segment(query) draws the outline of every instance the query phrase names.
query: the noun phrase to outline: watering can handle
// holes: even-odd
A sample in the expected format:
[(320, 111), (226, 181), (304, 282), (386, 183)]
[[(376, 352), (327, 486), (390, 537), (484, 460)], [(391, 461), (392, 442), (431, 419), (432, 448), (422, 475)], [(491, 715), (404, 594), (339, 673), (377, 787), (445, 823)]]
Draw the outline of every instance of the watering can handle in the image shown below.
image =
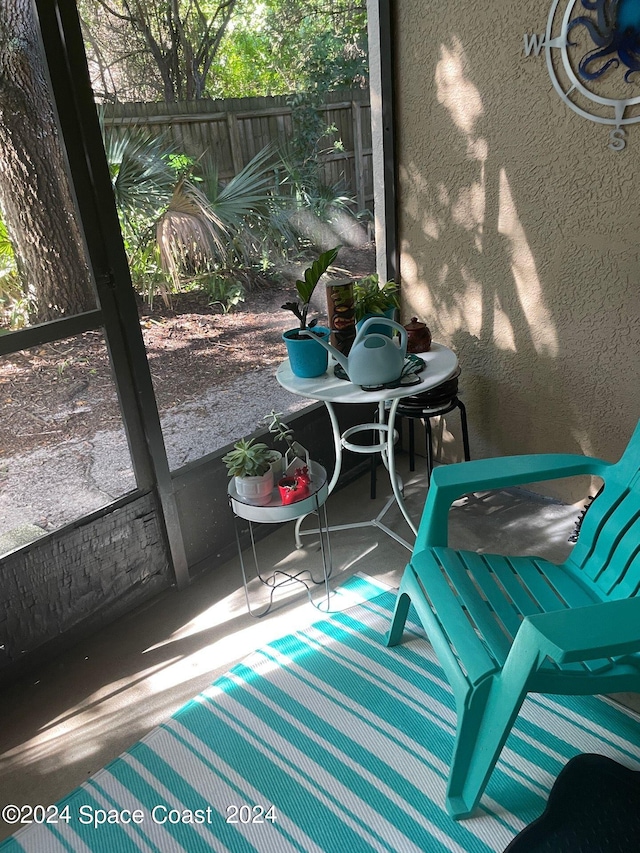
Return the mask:
[(386, 325), (398, 331), (400, 335), (400, 349), (404, 349), (406, 351), (408, 335), (406, 329), (400, 323), (382, 316), (380, 317), (371, 317), (366, 319), (359, 330), (356, 341), (365, 336), (367, 329), (373, 325)]

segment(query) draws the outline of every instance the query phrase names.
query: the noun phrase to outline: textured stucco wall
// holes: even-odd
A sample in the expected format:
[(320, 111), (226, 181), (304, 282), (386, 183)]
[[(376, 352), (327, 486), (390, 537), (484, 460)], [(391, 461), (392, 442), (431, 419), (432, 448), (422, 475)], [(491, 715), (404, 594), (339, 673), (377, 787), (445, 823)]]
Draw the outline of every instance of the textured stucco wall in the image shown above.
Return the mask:
[[(551, 3), (453, 0), (443, 3), (401, 0), (395, 5), (397, 138), (399, 171), (399, 230), (405, 319), (415, 313), (428, 323), (435, 338), (457, 350), (463, 371), (461, 381), (470, 421), (474, 457), (546, 451), (581, 452), (617, 459), (640, 415), (640, 335), (639, 326), (640, 124), (629, 126), (626, 148), (619, 153), (608, 149), (608, 128), (578, 116), (563, 103), (551, 84), (544, 57), (524, 57), (523, 33), (544, 32)], [(590, 484), (562, 484), (539, 490), (569, 500), (579, 500)], [(640, 95), (640, 82), (632, 87), (634, 96)]]

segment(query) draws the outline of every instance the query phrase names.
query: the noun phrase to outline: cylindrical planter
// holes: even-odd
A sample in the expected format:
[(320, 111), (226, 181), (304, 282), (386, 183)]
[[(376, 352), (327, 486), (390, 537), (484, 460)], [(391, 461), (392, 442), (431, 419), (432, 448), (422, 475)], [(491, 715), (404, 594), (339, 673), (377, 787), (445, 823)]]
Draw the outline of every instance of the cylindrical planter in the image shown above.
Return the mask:
[(235, 477), (235, 486), (239, 498), (253, 505), (260, 506), (266, 506), (271, 501), (274, 482), (272, 469), (270, 468), (264, 475), (256, 476)]
[(273, 480), (276, 484), (283, 474), (283, 455), (280, 451), (274, 450), (270, 450), (271, 458), (270, 466), (273, 473)]
[(350, 350), (356, 335), (353, 281), (347, 280), (338, 282), (332, 282), (326, 286), (328, 324), (331, 331), (330, 343), (341, 353), (347, 355)]
[[(312, 337), (302, 336), (298, 337), (298, 329), (285, 331), (282, 337), (285, 342), (292, 372), (296, 376), (303, 378), (311, 378), (320, 376), (326, 372), (328, 364), (328, 351)], [(311, 331), (317, 336), (328, 340), (330, 332), (329, 328), (316, 326)]]

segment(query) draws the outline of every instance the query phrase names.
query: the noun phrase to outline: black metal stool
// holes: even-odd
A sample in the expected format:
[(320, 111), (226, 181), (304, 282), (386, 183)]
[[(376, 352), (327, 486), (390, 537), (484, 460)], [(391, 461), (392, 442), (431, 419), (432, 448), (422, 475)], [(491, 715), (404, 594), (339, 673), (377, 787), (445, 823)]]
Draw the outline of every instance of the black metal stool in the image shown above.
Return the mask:
[[(470, 461), (470, 452), (466, 411), (465, 407), (458, 397), (458, 379), (461, 371), (459, 367), (452, 377), (440, 385), (428, 391), (401, 399), (396, 412), (396, 417), (405, 417), (409, 419), (409, 463), (410, 471), (415, 471), (415, 437), (414, 420), (419, 419), (423, 422), (426, 431), (427, 485), (429, 485), (433, 462), (432, 436), (430, 419), (437, 416), (445, 415), (457, 408), (460, 412), (464, 457), (465, 461)], [(371, 499), (376, 497), (376, 460), (372, 455), (371, 476)]]

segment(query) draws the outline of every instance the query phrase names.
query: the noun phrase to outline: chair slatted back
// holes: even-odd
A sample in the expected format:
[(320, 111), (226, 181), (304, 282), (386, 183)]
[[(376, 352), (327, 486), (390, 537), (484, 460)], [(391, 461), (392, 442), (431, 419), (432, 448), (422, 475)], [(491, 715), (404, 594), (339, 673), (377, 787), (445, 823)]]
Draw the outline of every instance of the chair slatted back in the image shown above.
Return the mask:
[(577, 543), (567, 562), (568, 568), (580, 570), (590, 583), (598, 587), (600, 596), (617, 599), (635, 596), (640, 590), (640, 423), (634, 433), (622, 458), (608, 470), (603, 489), (590, 506), (584, 518)]

